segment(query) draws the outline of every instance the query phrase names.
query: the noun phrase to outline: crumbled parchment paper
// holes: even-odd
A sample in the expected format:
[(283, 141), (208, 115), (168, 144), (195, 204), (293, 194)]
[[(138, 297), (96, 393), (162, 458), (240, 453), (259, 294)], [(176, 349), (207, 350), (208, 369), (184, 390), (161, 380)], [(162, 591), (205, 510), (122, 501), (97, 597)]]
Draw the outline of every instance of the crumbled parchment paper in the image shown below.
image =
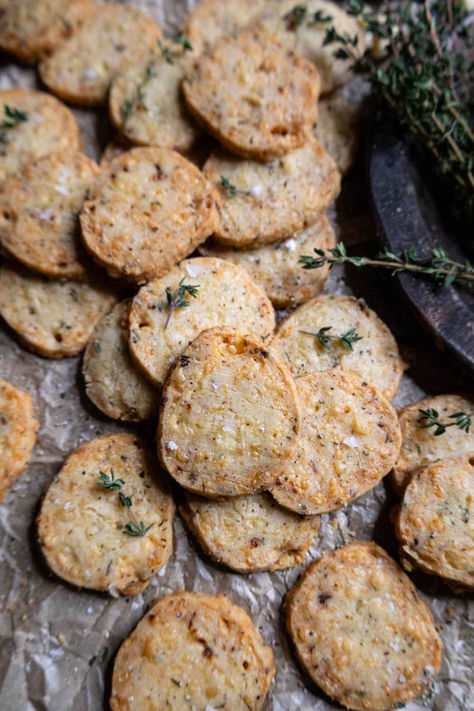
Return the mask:
[[(305, 684), (289, 648), (281, 617), (282, 598), (301, 572), (302, 566), (278, 573), (232, 574), (208, 560), (190, 538), (178, 516), (175, 521), (174, 552), (168, 564), (141, 595), (120, 599), (71, 588), (50, 574), (43, 563), (36, 544), (34, 521), (42, 494), (68, 454), (83, 441), (108, 432), (134, 429), (101, 416), (85, 398), (78, 357), (55, 362), (34, 356), (23, 349), (4, 325), (0, 326), (0, 376), (32, 394), (41, 425), (32, 461), (0, 506), (0, 711), (100, 711), (107, 708), (113, 659), (116, 650), (156, 597), (181, 588), (208, 593), (223, 593), (248, 612), (274, 652), (277, 673), (264, 707), (265, 711), (323, 711), (339, 707)], [(431, 698), (407, 705), (408, 711), (472, 711), (474, 707), (474, 606), (471, 598), (455, 596), (437, 579), (415, 573), (414, 578), (433, 612), (443, 641), (443, 664)], [(353, 275), (339, 271), (332, 274), (326, 290), (363, 295), (395, 331), (411, 363), (416, 380), (405, 375), (395, 403), (398, 407), (416, 400), (426, 392), (434, 393), (460, 386), (455, 369), (421, 332), (387, 276)], [(320, 531), (307, 557), (307, 562), (353, 539), (374, 539), (396, 556), (396, 545), (389, 516), (394, 501), (388, 486), (382, 482), (376, 489), (348, 507), (323, 518)], [(330, 214), (340, 236), (350, 243), (363, 243), (374, 238), (367, 202), (363, 195), (364, 174), (361, 167), (344, 187), (343, 194)], [(96, 158), (112, 134), (104, 111), (75, 110), (88, 154)], [(148, 11), (168, 34), (178, 30), (186, 11), (195, 3), (184, 0), (135, 0), (134, 4)], [(35, 71), (6, 61), (0, 67), (0, 87), (38, 87)], [(153, 441), (154, 425), (136, 427)]]

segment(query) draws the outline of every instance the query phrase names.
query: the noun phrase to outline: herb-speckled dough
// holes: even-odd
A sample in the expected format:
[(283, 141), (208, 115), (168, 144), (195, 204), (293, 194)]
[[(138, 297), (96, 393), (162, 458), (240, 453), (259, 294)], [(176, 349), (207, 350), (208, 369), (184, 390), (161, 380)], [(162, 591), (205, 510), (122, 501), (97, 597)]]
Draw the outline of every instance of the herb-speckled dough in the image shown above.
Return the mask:
[(267, 0), (216, 0), (202, 0), (189, 14), (186, 19), (183, 30), (184, 34), (190, 39), (194, 51), (199, 53), (205, 50), (209, 50), (216, 41), (227, 35), (236, 35), (250, 23), (264, 7)]
[(38, 426), (34, 413), (31, 396), (27, 393), (16, 388), (8, 382), (0, 379), (0, 502), (4, 498), (9, 488), (22, 472), (31, 456), (35, 443)]
[(303, 255), (312, 254), (315, 248), (326, 250), (335, 246), (335, 233), (326, 216), (323, 216), (318, 222), (284, 241), (254, 249), (244, 250), (222, 246), (215, 242), (209, 242), (199, 248), (201, 254), (220, 258), (238, 265), (246, 269), (254, 280), (261, 285), (276, 308), (285, 308), (300, 304), (313, 297), (323, 289), (329, 272), (327, 265), (317, 270), (303, 270), (298, 259)]
[(416, 471), (405, 488), (396, 523), (396, 532), (400, 545), (400, 554), (409, 570), (414, 565), (425, 571), (442, 577), (455, 586), (463, 588), (474, 588), (474, 449), (471, 454), (443, 459), (420, 468)]
[(79, 215), (89, 186), (100, 170), (92, 160), (78, 153), (74, 156), (55, 154), (40, 159), (28, 165), (20, 175), (10, 176), (6, 181), (0, 194), (0, 242), (7, 252), (31, 269), (54, 278), (83, 279), (86, 274), (83, 251), (79, 234)]
[(260, 634), (244, 610), (234, 605), (223, 595), (212, 596), (181, 590), (160, 598), (146, 614), (120, 648), (115, 661), (110, 702), (112, 711), (134, 711), (145, 708), (149, 711), (161, 711), (165, 709), (203, 711), (220, 708), (235, 711), (257, 711), (262, 707), (275, 672), (272, 650), (264, 644)]
[(317, 139), (335, 162), (342, 175), (347, 175), (352, 167), (355, 160), (359, 142), (359, 129), (357, 112), (346, 100), (336, 95), (321, 99), (318, 105), (318, 115), (317, 124), (314, 132)]
[[(339, 366), (344, 370), (354, 372), (390, 399), (396, 394), (404, 367), (395, 339), (388, 328), (363, 300), (351, 296), (327, 294), (319, 296), (298, 308), (280, 324), (272, 341), (273, 348), (277, 350), (296, 376), (327, 370)], [(352, 351), (345, 349), (339, 342), (331, 342), (331, 349), (324, 348), (315, 337), (301, 332), (305, 330), (315, 334), (322, 328), (332, 326), (330, 335), (339, 336), (354, 328), (362, 339), (354, 343)]]
[(51, 55), (40, 64), (40, 74), (43, 81), (51, 91), (67, 101), (87, 105), (97, 105), (105, 102), (110, 85), (115, 76), (143, 58), (162, 36), (161, 31), (150, 16), (130, 5), (108, 3), (103, 5), (96, 5), (93, 11), (80, 28)]
[[(345, 59), (336, 59), (333, 55), (337, 46), (333, 44), (323, 45), (327, 30), (331, 25), (335, 26), (337, 32), (342, 35), (348, 34), (351, 39), (357, 35), (358, 41), (356, 52), (362, 54), (365, 48), (365, 34), (356, 19), (335, 3), (324, 0), (310, 0), (301, 5), (307, 10), (305, 16), (300, 24), (293, 22), (288, 14), (299, 4), (293, 0), (270, 0), (265, 6), (260, 16), (254, 19), (253, 25), (257, 30), (261, 28), (276, 38), (281, 44), (306, 58), (315, 64), (321, 76), (321, 93), (327, 93), (352, 79), (351, 60)], [(331, 18), (329, 22), (313, 22), (315, 12), (320, 12), (324, 18)]]
[(300, 408), (294, 381), (287, 367), (257, 339), (223, 328), (204, 330), (184, 352), (165, 384), (158, 430), (159, 452), (164, 465), (175, 480), (186, 489), (210, 498), (258, 493), (272, 485), (293, 455), (300, 426)]
[(302, 410), (302, 427), (293, 459), (278, 478), (271, 492), (278, 503), (301, 514), (322, 514), (345, 506), (374, 487), (391, 469), (400, 449), (401, 437), (396, 411), (384, 396), (353, 373), (336, 368), (325, 372), (303, 376), (295, 380)]
[(441, 647), (430, 609), (422, 600), (409, 578), (382, 548), (371, 542), (355, 542), (332, 553), (326, 553), (306, 570), (286, 598), (286, 623), (299, 661), (312, 680), (329, 696), (347, 708), (364, 711), (383, 711), (402, 706), (430, 688), (439, 669), (441, 660)]
[(212, 48), (192, 62), (183, 83), (183, 92), (187, 106), (198, 119), (225, 147), (241, 156), (266, 160), (278, 157), (302, 145), (310, 136), (317, 113), (317, 101), (319, 94), (319, 74), (312, 64), (281, 46), (273, 37), (245, 31), (236, 38), (226, 37), (216, 43)]
[(392, 480), (397, 491), (401, 492), (409, 480), (411, 475), (418, 467), (426, 465), (439, 459), (474, 452), (474, 427), (468, 433), (454, 426), (449, 428), (444, 434), (435, 437), (435, 428), (425, 428), (421, 426), (426, 422), (420, 422), (421, 415), (419, 410), (435, 409), (438, 413), (441, 422), (452, 422), (448, 416), (458, 412), (472, 413), (474, 409), (474, 402), (465, 397), (454, 394), (444, 394), (425, 398), (404, 408), (399, 413), (399, 418), (402, 435), (402, 444), (399, 456), (394, 466), (392, 474)]
[(132, 149), (107, 164), (89, 191), (89, 197), (84, 206), (80, 217), (83, 242), (95, 259), (114, 277), (124, 277), (139, 283), (164, 275), (179, 261), (188, 255), (212, 233), (219, 220), (218, 206), (219, 196), (196, 166), (174, 151), (158, 147)]
[(128, 421), (138, 421), (151, 418), (158, 412), (158, 395), (155, 389), (133, 363), (129, 351), (129, 302), (120, 302), (109, 314), (105, 315), (96, 328), (84, 354), (83, 369), (87, 395), (102, 412), (111, 417)]
[(0, 90), (0, 123), (8, 118), (5, 113), (6, 107), (26, 113), (26, 120), (5, 131), (5, 138), (0, 143), (0, 186), (9, 175), (16, 175), (33, 161), (53, 153), (64, 152), (71, 156), (78, 150), (80, 141), (78, 124), (69, 109), (55, 98), (43, 92), (17, 88)]
[[(48, 488), (37, 519), (37, 527), (40, 545), (48, 565), (59, 577), (76, 586), (126, 595), (139, 593), (148, 585), (151, 579), (167, 562), (172, 552), (173, 519), (175, 510), (173, 499), (160, 480), (158, 462), (155, 455), (148, 451), (144, 441), (131, 434), (122, 433), (106, 435), (84, 443), (70, 455)], [(153, 524), (144, 536), (129, 536), (122, 530), (131, 519), (130, 508), (120, 504), (118, 491), (132, 499), (133, 513), (138, 521), (143, 521), (145, 527)], [(125, 484), (118, 490), (108, 490), (98, 485), (101, 470), (110, 477), (112, 468), (116, 480), (122, 478)]]
[(89, 340), (96, 325), (105, 313), (109, 311), (117, 300), (110, 288), (103, 286), (93, 286), (98, 280), (97, 274), (87, 282), (69, 281), (65, 282), (51, 281), (43, 277), (12, 266), (3, 266), (0, 270), (0, 314), (27, 347), (42, 356), (55, 359), (79, 354), (84, 348)]
[[(154, 384), (161, 387), (171, 367), (190, 342), (205, 329), (225, 325), (241, 332), (253, 334), (261, 338), (267, 338), (274, 330), (275, 316), (271, 303), (261, 287), (255, 284), (244, 269), (219, 259), (202, 257), (184, 261), (163, 278), (152, 281), (141, 288), (133, 301), (130, 316), (130, 348), (132, 356), (138, 365)], [(175, 309), (165, 330), (165, 326), (169, 310), (165, 289), (175, 292), (182, 278), (185, 284), (199, 286), (197, 298), (187, 297), (189, 307)]]
[(301, 516), (285, 510), (276, 504), (266, 492), (249, 496), (235, 497), (224, 500), (213, 501), (194, 495), (186, 494), (186, 502), (180, 508), (180, 512), (189, 528), (196, 537), (204, 551), (219, 563), (241, 573), (281, 570), (295, 566), (303, 562), (305, 554), (318, 531), (320, 520), (318, 516)]
[[(310, 140), (304, 145), (281, 158), (268, 163), (239, 159), (222, 150), (214, 152), (207, 161), (203, 169), (204, 174), (220, 192), (222, 200), (221, 220), (215, 231), (216, 238), (223, 244), (238, 247), (254, 247), (292, 237), (295, 233), (317, 222), (326, 209), (338, 195), (340, 187), (340, 176), (333, 161), (316, 140)], [(222, 184), (222, 177), (226, 178), (238, 190), (233, 196)]]
[(32, 63), (53, 50), (78, 27), (90, 12), (93, 6), (92, 0), (33, 0), (0, 0), (0, 48), (13, 54), (23, 61)]

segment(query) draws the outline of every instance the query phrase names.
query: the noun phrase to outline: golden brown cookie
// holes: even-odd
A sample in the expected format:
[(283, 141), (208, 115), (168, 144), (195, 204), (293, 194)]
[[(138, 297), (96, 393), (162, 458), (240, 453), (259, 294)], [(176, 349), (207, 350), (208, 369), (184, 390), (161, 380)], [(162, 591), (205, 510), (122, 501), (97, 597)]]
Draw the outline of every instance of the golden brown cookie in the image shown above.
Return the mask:
[(313, 297), (323, 289), (329, 273), (327, 266), (317, 270), (302, 270), (299, 258), (303, 255), (311, 254), (315, 248), (327, 250), (336, 246), (335, 233), (325, 214), (317, 223), (283, 241), (253, 249), (241, 250), (220, 245), (215, 241), (207, 242), (198, 249), (203, 256), (220, 258), (245, 268), (255, 282), (261, 285), (276, 308), (286, 308), (300, 304)]
[(177, 153), (166, 148), (153, 147), (134, 149), (120, 156), (104, 167), (89, 191), (89, 197), (84, 206), (80, 217), (83, 242), (94, 258), (114, 277), (124, 277), (140, 283), (165, 274), (179, 261), (189, 254), (212, 233), (219, 220), (218, 205), (220, 197), (196, 167)]
[(470, 415), (474, 410), (474, 402), (466, 397), (454, 394), (444, 394), (425, 398), (402, 409), (399, 413), (399, 418), (402, 435), (402, 444), (399, 456), (394, 466), (392, 474), (392, 481), (397, 491), (401, 492), (413, 473), (418, 467), (427, 465), (439, 459), (474, 452), (474, 429), (470, 428), (469, 433), (453, 424), (442, 434), (436, 435), (436, 427), (426, 427), (427, 423), (420, 410), (428, 411), (433, 410), (437, 413), (439, 421), (446, 424), (455, 423), (451, 416), (460, 411)]
[(157, 459), (147, 448), (144, 441), (131, 434), (119, 433), (102, 436), (84, 443), (69, 456), (58, 475), (52, 481), (43, 500), (37, 523), (40, 546), (49, 566), (59, 577), (76, 586), (102, 591), (108, 591), (115, 596), (119, 593), (126, 595), (139, 593), (148, 585), (152, 577), (167, 563), (172, 551), (173, 518), (175, 509), (173, 500), (160, 478)]
[(78, 124), (68, 108), (53, 97), (45, 93), (26, 89), (6, 89), (0, 91), (0, 152), (0, 186), (9, 175), (18, 175), (21, 170), (37, 159), (55, 153), (66, 153), (70, 156), (78, 150), (80, 141)]
[(73, 156), (55, 154), (37, 160), (28, 165), (21, 174), (10, 176), (6, 181), (0, 194), (0, 243), (9, 254), (31, 269), (54, 278), (83, 279), (86, 274), (84, 254), (79, 235), (79, 216), (88, 188), (99, 172), (98, 165), (80, 153)]
[(204, 165), (203, 172), (215, 188), (219, 190), (222, 197), (221, 220), (215, 231), (216, 238), (225, 245), (250, 248), (286, 239), (303, 229), (317, 222), (338, 194), (340, 187), (340, 176), (333, 161), (316, 140), (312, 139), (303, 146), (277, 160), (267, 163), (236, 158), (222, 150), (215, 151)]
[(355, 161), (359, 143), (359, 123), (356, 110), (344, 99), (337, 95), (322, 98), (318, 105), (318, 117), (315, 132), (316, 137), (323, 147), (334, 160), (341, 175), (348, 175)]
[(243, 157), (267, 160), (279, 157), (300, 146), (309, 138), (317, 113), (316, 105), (319, 93), (319, 74), (312, 64), (281, 46), (273, 37), (248, 31), (236, 37), (225, 37), (192, 62), (183, 83), (183, 92), (187, 106), (196, 117), (225, 147)]
[(236, 711), (256, 711), (262, 707), (275, 672), (272, 650), (264, 644), (261, 636), (244, 610), (234, 605), (223, 595), (212, 596), (181, 590), (160, 598), (147, 613), (121, 647), (115, 660), (110, 703), (112, 711), (133, 711), (138, 708), (153, 711), (191, 709), (202, 711), (221, 708)]
[[(405, 365), (401, 357), (395, 340), (389, 329), (367, 305), (363, 300), (351, 296), (327, 294), (317, 297), (295, 310), (280, 324), (272, 341), (273, 348), (279, 352), (296, 376), (327, 370), (338, 366), (345, 370), (354, 372), (390, 399), (396, 394)], [(326, 345), (321, 344), (321, 340), (327, 340)], [(321, 329), (330, 329), (320, 333)]]
[(129, 315), (130, 303), (125, 301), (116, 305), (112, 311), (104, 316), (97, 326), (85, 350), (83, 365), (83, 371), (87, 395), (101, 411), (112, 418), (130, 421), (139, 421), (153, 418), (158, 410), (158, 394), (156, 390), (134, 364), (129, 353)]
[[(151, 382), (158, 386), (162, 385), (170, 369), (191, 341), (205, 329), (226, 325), (243, 333), (249, 333), (263, 339), (268, 338), (274, 329), (275, 317), (271, 303), (261, 287), (254, 283), (244, 269), (219, 259), (209, 258), (196, 258), (183, 261), (164, 277), (152, 281), (141, 288), (133, 301), (130, 316), (130, 349), (133, 358)], [(176, 302), (181, 290), (187, 287), (195, 287), (194, 296), (187, 293), (183, 295), (184, 306), (175, 309), (169, 302), (169, 297)]]
[(167, 379), (164, 389), (157, 436), (160, 456), (165, 467), (177, 482), (190, 491), (210, 498), (257, 493), (271, 486), (287, 465), (294, 451), (300, 426), (300, 407), (294, 382), (288, 369), (262, 342), (251, 336), (244, 336), (227, 328), (204, 330), (185, 350)]
[(3, 500), (9, 488), (21, 473), (25, 467), (32, 454), (36, 439), (36, 432), (38, 428), (38, 423), (35, 417), (31, 398), (29, 394), (18, 389), (9, 383), (0, 379), (0, 501)]
[(95, 286), (99, 278), (96, 274), (84, 282), (69, 281), (65, 282), (52, 281), (23, 269), (4, 265), (0, 270), (0, 314), (24, 344), (31, 350), (45, 357), (55, 359), (78, 354), (83, 350), (89, 340), (96, 325), (117, 301), (116, 297), (108, 286)]
[(205, 552), (220, 564), (241, 573), (281, 570), (295, 566), (303, 562), (305, 554), (318, 531), (320, 520), (318, 516), (301, 516), (285, 510), (276, 504), (267, 493), (213, 501), (186, 493), (186, 501), (180, 508), (180, 512), (189, 528)]
[(414, 565), (426, 572), (440, 576), (456, 586), (474, 588), (474, 451), (470, 454), (442, 459), (416, 470), (406, 487), (402, 498), (396, 523), (396, 532), (400, 545), (400, 554), (409, 571)]
[(364, 711), (379, 711), (401, 707), (430, 688), (439, 669), (441, 660), (441, 646), (429, 607), (423, 602), (409, 578), (389, 556), (375, 543), (358, 541), (323, 556), (309, 567), (288, 594), (286, 601), (286, 623), (299, 661), (308, 675), (328, 696), (347, 708)]
[(265, 5), (266, 0), (217, 0), (203, 0), (190, 12), (185, 21), (183, 32), (189, 39), (195, 52), (200, 53), (204, 50), (209, 50), (216, 41), (228, 35), (236, 36), (243, 29), (255, 18)]
[(43, 60), (39, 67), (41, 78), (50, 90), (64, 100), (85, 105), (97, 105), (105, 102), (110, 84), (116, 75), (141, 60), (162, 36), (161, 31), (150, 16), (130, 5), (108, 3), (103, 5), (97, 5), (82, 26), (49, 57)]

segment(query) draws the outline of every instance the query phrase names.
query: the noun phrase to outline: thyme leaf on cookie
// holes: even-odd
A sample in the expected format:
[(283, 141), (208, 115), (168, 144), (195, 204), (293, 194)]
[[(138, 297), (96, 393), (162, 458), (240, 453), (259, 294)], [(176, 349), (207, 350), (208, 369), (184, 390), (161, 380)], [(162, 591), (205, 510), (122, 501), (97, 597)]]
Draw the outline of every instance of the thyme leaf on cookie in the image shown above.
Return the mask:
[(289, 29), (293, 29), (302, 25), (307, 15), (308, 10), (306, 5), (295, 5), (291, 10), (284, 15), (284, 19), (287, 21), (287, 25)]
[(100, 469), (99, 474), (99, 479), (97, 483), (101, 487), (111, 491), (118, 491), (118, 498), (121, 505), (129, 510), (132, 521), (127, 522), (124, 526), (120, 524), (119, 528), (124, 534), (135, 537), (143, 537), (147, 532), (155, 524), (153, 523), (148, 526), (144, 525), (143, 521), (138, 521), (134, 513), (132, 506), (132, 497), (127, 495), (123, 491), (119, 491), (125, 484), (124, 479), (120, 478), (116, 479), (113, 468), (110, 468), (110, 475)]
[(439, 436), (445, 433), (448, 428), (454, 426), (463, 431), (469, 433), (472, 422), (473, 413), (456, 412), (447, 416), (452, 422), (441, 421), (439, 413), (436, 409), (432, 408), (427, 409), (419, 409), (420, 417), (418, 421), (422, 429), (426, 429), (434, 427), (434, 435)]
[(121, 488), (125, 483), (123, 479), (119, 478), (115, 479), (114, 471), (112, 467), (110, 471), (110, 476), (100, 469), (99, 474), (99, 481), (97, 482), (99, 486), (106, 489), (111, 491), (115, 491)]
[(121, 107), (120, 111), (121, 115), (122, 123), (125, 126), (129, 119), (133, 113), (135, 108), (134, 103), (129, 99), (125, 99)]
[(163, 57), (168, 64), (172, 65), (174, 64), (174, 60), (171, 52), (169, 48), (164, 45), (163, 44), (159, 39), (158, 41), (158, 45), (160, 49), (162, 57)]
[(320, 328), (317, 332), (313, 332), (302, 330), (299, 332), (316, 338), (322, 347), (332, 351), (332, 342), (337, 342), (347, 350), (353, 351), (353, 347), (352, 344), (362, 339), (364, 337), (359, 336), (355, 328), (351, 328), (341, 335), (333, 335), (329, 333), (332, 329), (332, 326), (327, 326)]
[(185, 51), (192, 51), (193, 48), (191, 43), (188, 37), (187, 37), (180, 31), (175, 34), (173, 38), (173, 42), (182, 46)]
[(143, 521), (138, 522), (129, 522), (122, 528), (122, 532), (127, 535), (134, 537), (143, 537), (151, 528), (154, 524), (153, 523), (147, 526), (144, 525)]
[(12, 128), (23, 122), (27, 121), (28, 117), (27, 113), (15, 108), (5, 104), (4, 109), (4, 113), (5, 117), (0, 126), (0, 142), (4, 143), (7, 139), (7, 131)]
[(199, 287), (199, 285), (184, 284), (184, 276), (180, 281), (177, 289), (173, 291), (168, 286), (166, 289), (166, 295), (169, 308), (164, 328), (166, 330), (172, 315), (175, 309), (188, 307), (190, 304), (186, 297), (189, 294), (192, 298), (197, 298)]
[(225, 176), (221, 174), (220, 179), (221, 185), (225, 190), (227, 193), (228, 197), (232, 198), (236, 196), (238, 191), (237, 187)]

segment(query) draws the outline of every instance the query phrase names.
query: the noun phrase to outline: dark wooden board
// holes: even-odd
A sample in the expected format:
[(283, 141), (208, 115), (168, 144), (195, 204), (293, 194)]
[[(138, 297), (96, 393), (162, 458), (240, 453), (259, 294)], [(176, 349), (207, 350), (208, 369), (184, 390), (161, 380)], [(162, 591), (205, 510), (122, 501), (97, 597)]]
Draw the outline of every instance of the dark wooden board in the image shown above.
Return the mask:
[[(445, 218), (427, 184), (420, 167), (393, 125), (379, 114), (374, 120), (369, 135), (368, 167), (369, 187), (378, 235), (383, 246), (398, 255), (411, 245), (415, 245), (420, 259), (429, 259), (433, 247), (443, 247), (452, 259), (463, 261), (468, 258)], [(421, 321), (433, 335), (437, 346), (450, 352), (470, 377), (474, 377), (474, 293), (462, 287), (439, 287), (422, 278), (406, 273), (396, 275), (401, 290)]]

